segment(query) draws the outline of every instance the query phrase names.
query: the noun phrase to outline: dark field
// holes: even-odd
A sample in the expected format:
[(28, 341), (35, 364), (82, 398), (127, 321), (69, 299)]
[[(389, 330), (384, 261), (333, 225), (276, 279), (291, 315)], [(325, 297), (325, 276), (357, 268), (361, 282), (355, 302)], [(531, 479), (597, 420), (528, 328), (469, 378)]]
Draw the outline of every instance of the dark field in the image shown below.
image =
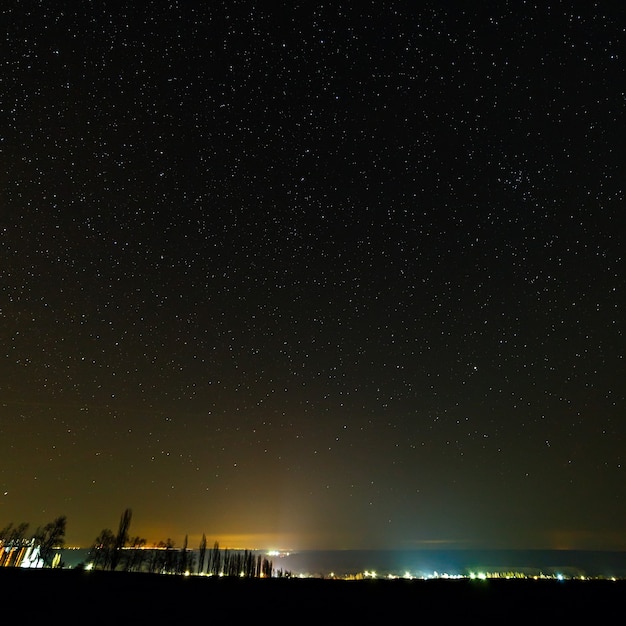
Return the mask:
[(55, 623), (86, 624), (207, 624), (226, 620), (237, 624), (243, 619), (257, 622), (295, 625), (312, 621), (330, 623), (417, 623), (426, 619), (450, 625), (451, 619), (473, 623), (483, 620), (493, 623), (519, 622), (550, 623), (555, 620), (583, 623), (623, 623), (626, 615), (626, 581), (483, 580), (390, 580), (348, 581), (313, 579), (222, 579), (65, 570), (29, 570), (0, 568), (0, 583), (5, 615), (15, 615), (20, 623), (35, 624), (53, 619)]

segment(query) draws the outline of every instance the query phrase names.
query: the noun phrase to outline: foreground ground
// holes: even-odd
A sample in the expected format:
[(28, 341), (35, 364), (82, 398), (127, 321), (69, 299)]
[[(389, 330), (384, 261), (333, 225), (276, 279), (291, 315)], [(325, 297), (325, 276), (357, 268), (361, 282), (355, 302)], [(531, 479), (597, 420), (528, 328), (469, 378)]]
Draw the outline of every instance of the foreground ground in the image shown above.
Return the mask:
[(623, 618), (626, 608), (626, 581), (442, 580), (392, 580), (345, 581), (313, 579), (217, 579), (71, 570), (29, 570), (0, 568), (0, 589), (5, 609), (11, 607), (13, 615), (21, 615), (21, 623), (32, 624), (52, 620), (67, 624), (178, 624), (192, 620), (204, 623), (227, 619), (234, 623), (250, 619), (258, 623), (281, 623), (294, 624), (322, 620), (326, 623), (385, 623), (430, 620), (448, 624), (452, 620), (498, 622), (532, 620), (536, 623), (567, 619), (578, 622), (602, 623)]

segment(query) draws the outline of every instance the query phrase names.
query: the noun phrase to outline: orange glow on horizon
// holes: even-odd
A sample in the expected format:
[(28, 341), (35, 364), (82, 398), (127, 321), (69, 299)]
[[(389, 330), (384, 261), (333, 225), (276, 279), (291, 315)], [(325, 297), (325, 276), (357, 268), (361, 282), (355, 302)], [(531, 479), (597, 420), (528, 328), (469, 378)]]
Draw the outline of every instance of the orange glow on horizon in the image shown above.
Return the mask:
[(604, 533), (580, 530), (559, 530), (552, 533), (550, 539), (550, 548), (557, 550), (626, 550), (626, 540), (620, 533), (602, 532)]

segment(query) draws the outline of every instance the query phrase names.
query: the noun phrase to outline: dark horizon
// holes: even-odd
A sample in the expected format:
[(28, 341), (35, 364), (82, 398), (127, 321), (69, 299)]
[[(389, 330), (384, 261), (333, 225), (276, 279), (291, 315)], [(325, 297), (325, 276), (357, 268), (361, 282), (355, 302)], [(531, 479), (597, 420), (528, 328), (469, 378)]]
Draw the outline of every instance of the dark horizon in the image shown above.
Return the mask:
[[(303, 550), (278, 554), (262, 550), (235, 549), (219, 544), (219, 550), (223, 553), (230, 552), (242, 554), (249, 551), (266, 559), (272, 564), (275, 573), (279, 571), (290, 576), (337, 577), (360, 575), (370, 571), (375, 573), (377, 579), (384, 579), (391, 575), (398, 578), (443, 578), (484, 574), (502, 576), (509, 574), (532, 576), (562, 576), (566, 578), (611, 578), (626, 579), (626, 551), (564, 550), (512, 550), (508, 549), (442, 548), (391, 550)], [(65, 566), (71, 568), (87, 562), (90, 548), (65, 548), (60, 551)], [(197, 559), (199, 552), (198, 546), (189, 545), (187, 551)], [(174, 554), (183, 548), (179, 545), (171, 548)], [(191, 571), (196, 574), (197, 560)], [(145, 550), (151, 551), (152, 546), (145, 546)], [(214, 544), (209, 541), (209, 551)]]
[[(514, 611), (516, 618), (524, 621), (580, 619), (582, 614), (606, 621), (615, 621), (622, 613), (624, 583), (620, 581), (533, 581), (526, 580), (456, 581), (337, 581), (314, 579), (282, 579), (260, 580), (165, 576), (125, 573), (64, 571), (0, 570), (0, 582), (17, 606), (29, 606), (34, 592), (39, 600), (29, 608), (29, 619), (44, 621), (53, 612), (61, 613), (66, 624), (83, 624), (86, 615), (99, 624), (109, 623), (123, 616), (125, 622), (163, 624), (201, 619), (209, 615), (219, 620), (235, 617), (246, 620), (267, 616), (298, 615), (304, 611), (313, 620), (362, 621), (400, 620), (413, 611), (425, 619), (450, 620), (480, 618), (483, 623), (501, 622), (502, 616)], [(70, 603), (58, 610), (58, 598), (64, 595), (69, 587), (73, 590)], [(94, 612), (94, 599), (109, 598)]]

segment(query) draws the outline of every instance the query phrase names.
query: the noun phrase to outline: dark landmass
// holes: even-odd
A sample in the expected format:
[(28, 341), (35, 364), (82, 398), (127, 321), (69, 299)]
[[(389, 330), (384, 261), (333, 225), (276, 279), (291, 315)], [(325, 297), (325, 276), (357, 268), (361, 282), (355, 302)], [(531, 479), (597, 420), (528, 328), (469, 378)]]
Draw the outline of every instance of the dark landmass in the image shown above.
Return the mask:
[(526, 620), (544, 623), (552, 619), (595, 622), (622, 618), (625, 611), (626, 581), (594, 580), (427, 580), (370, 580), (356, 581), (313, 579), (227, 579), (77, 570), (34, 570), (5, 568), (0, 570), (0, 582), (5, 608), (10, 607), (29, 624), (51, 619), (67, 624), (177, 624), (194, 620), (204, 623), (227, 619), (237, 623), (244, 619), (264, 623), (269, 622), (295, 624), (324, 619), (326, 623), (372, 623), (398, 620), (416, 622), (427, 617), (448, 624), (451, 619), (501, 621), (513, 618), (517, 623)]

